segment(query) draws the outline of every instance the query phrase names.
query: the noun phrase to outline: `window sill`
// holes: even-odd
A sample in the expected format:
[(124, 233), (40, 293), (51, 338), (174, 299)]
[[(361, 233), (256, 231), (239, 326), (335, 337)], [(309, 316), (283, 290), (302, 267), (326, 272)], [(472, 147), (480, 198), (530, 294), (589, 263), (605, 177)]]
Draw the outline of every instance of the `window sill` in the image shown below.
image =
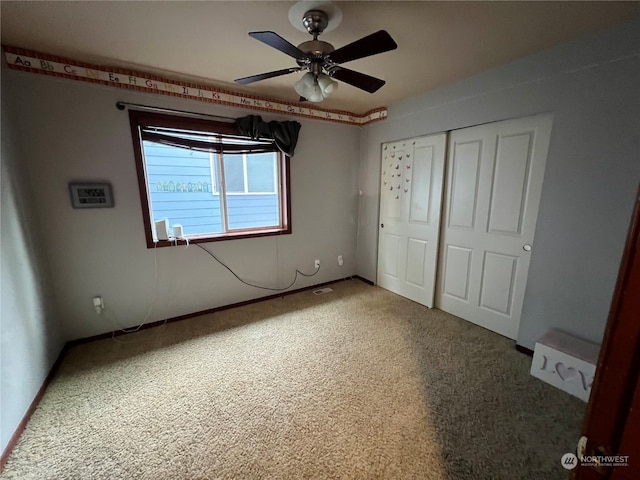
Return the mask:
[[(215, 235), (192, 235), (187, 237), (189, 243), (204, 243), (230, 240), (251, 238), (291, 234), (291, 228), (267, 228), (259, 230), (245, 230)], [(187, 240), (183, 239), (165, 240), (160, 240), (156, 242), (148, 238), (147, 241), (147, 248), (153, 249), (159, 247), (171, 247), (187, 245)]]

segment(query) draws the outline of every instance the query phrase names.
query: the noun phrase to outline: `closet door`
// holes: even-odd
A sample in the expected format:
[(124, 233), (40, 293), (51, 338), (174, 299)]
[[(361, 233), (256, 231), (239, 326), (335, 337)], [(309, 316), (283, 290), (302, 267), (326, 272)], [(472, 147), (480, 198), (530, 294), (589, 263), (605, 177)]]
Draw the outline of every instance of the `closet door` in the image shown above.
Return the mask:
[(448, 153), (445, 204), (436, 305), (441, 309), (512, 339), (517, 336), (533, 241), (552, 123), (551, 114), (483, 125), (450, 132)]
[(445, 154), (446, 133), (383, 144), (382, 158), (377, 281), (380, 286), (429, 307), (433, 306), (434, 301), (436, 270)]

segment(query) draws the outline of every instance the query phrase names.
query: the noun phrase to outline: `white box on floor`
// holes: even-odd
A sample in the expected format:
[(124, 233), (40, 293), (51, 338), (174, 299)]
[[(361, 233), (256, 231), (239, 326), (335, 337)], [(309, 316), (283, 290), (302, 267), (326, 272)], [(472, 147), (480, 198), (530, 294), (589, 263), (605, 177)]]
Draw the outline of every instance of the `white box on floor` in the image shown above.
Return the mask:
[(548, 383), (587, 402), (590, 394), (600, 347), (597, 345), (556, 330), (550, 330), (536, 342), (530, 374)]

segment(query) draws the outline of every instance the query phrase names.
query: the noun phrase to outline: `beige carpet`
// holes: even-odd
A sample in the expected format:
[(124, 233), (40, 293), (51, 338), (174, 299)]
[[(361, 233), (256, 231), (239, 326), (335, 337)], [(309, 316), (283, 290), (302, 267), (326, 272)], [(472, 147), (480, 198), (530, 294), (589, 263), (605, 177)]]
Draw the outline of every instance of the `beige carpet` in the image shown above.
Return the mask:
[(559, 457), (574, 449), (585, 404), (529, 376), (530, 358), (515, 351), (513, 342), (440, 311), (428, 309), (379, 288), (354, 280), (332, 284), (333, 292), (319, 297), (309, 291), (171, 324), (116, 338), (126, 344), (106, 340), (78, 346), (69, 352), (16, 447), (1, 478), (30, 479), (292, 479), (305, 478), (330, 479), (567, 479)]

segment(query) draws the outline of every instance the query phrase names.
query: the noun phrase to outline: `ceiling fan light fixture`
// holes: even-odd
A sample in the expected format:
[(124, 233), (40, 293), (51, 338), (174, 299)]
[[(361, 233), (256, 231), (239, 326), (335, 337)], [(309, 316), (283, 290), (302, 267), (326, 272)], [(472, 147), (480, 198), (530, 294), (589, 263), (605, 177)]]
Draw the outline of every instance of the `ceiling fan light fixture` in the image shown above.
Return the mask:
[(322, 73), (318, 75), (318, 84), (322, 92), (324, 99), (337, 89), (338, 83), (331, 78), (327, 75)]
[(319, 83), (314, 83), (308, 93), (307, 99), (312, 102), (319, 102), (323, 101), (325, 97), (324, 96), (321, 89), (318, 84)]
[(337, 87), (337, 83), (327, 75), (319, 73), (316, 80), (311, 72), (307, 72), (294, 86), (295, 91), (301, 96), (312, 102), (321, 102), (331, 94)]
[(303, 97), (308, 98), (307, 94), (311, 91), (314, 83), (314, 78), (312, 73), (308, 72), (297, 82), (295, 83), (294, 88), (299, 95)]

